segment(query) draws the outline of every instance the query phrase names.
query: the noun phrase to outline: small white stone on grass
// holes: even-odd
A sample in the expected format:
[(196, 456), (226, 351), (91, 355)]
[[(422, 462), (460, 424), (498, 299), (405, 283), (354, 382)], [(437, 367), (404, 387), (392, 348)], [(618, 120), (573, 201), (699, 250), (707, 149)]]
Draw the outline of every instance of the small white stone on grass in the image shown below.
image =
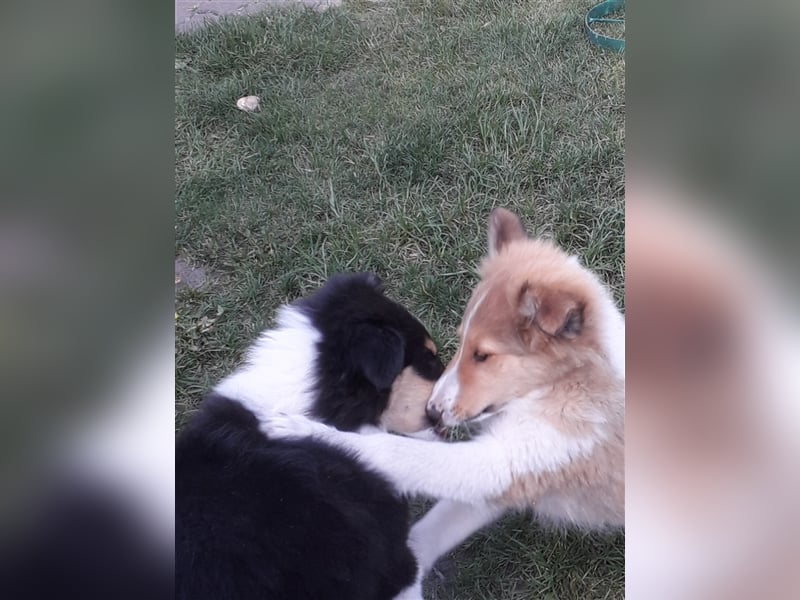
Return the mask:
[(247, 96), (238, 99), (236, 104), (237, 108), (246, 112), (254, 112), (258, 110), (260, 106), (260, 100), (258, 96)]

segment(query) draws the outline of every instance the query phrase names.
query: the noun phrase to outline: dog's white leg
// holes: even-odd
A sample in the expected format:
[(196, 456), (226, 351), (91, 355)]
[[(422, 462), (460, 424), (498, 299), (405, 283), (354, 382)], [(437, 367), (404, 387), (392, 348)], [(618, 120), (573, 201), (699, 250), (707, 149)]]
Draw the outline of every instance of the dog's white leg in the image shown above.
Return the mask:
[(494, 521), (502, 515), (505, 509), (491, 504), (468, 504), (447, 500), (443, 500), (438, 503), (421, 519), (412, 527), (409, 538), (409, 545), (414, 553), (418, 563), (418, 580), (422, 580), (438, 558), (458, 545), (473, 533)]
[(424, 600), (422, 595), (421, 586), (419, 582), (415, 582), (415, 583), (401, 591), (398, 595), (393, 598), (393, 600)]
[[(498, 497), (511, 486), (515, 473), (512, 468), (514, 463), (513, 455), (521, 452), (519, 447), (502, 441), (493, 436), (483, 436), (468, 442), (446, 443), (408, 438), (385, 433), (369, 435), (341, 431), (304, 417), (289, 415), (272, 414), (262, 418), (261, 429), (272, 438), (314, 437), (358, 455), (361, 462), (386, 476), (400, 494), (422, 495), (438, 499), (448, 499), (479, 505), (489, 498)], [(529, 464), (523, 464), (524, 472), (530, 472)]]
[(468, 503), (479, 504), (490, 498), (499, 496), (512, 484), (513, 476), (509, 447), (493, 437), (480, 438), (469, 442), (447, 443), (406, 438), (389, 434), (363, 435), (329, 429), (323, 438), (340, 447), (357, 453), (361, 461), (387, 476), (399, 492), (410, 495), (423, 495), (438, 499), (449, 499)]

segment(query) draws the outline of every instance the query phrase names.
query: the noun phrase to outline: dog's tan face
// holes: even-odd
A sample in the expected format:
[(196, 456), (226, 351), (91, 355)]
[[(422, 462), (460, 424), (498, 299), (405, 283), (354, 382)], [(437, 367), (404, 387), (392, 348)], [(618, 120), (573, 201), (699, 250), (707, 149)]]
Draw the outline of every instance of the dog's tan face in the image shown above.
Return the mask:
[[(405, 434), (415, 433), (430, 428), (431, 423), (426, 414), (426, 405), (431, 396), (436, 381), (421, 376), (412, 364), (402, 370), (393, 383), (387, 408), (381, 416), (381, 424), (390, 432)], [(421, 353), (421, 359), (440, 365), (435, 344), (428, 338), (424, 343), (425, 351)]]
[(428, 407), (430, 413), (441, 414), (441, 424), (448, 426), (490, 416), (514, 401), (532, 401), (531, 394), (598, 353), (600, 344), (596, 330), (593, 301), (596, 292), (586, 271), (572, 258), (548, 242), (528, 239), (518, 219), (506, 210), (493, 211), (489, 228), (490, 252), (481, 267), (481, 281), (474, 291), (458, 331), (460, 346), (435, 388)]

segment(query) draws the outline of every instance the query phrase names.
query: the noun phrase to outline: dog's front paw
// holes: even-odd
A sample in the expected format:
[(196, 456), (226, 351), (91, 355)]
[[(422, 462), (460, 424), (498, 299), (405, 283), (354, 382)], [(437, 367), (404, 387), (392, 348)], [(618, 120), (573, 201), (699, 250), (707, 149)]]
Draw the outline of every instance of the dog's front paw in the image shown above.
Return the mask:
[(302, 415), (298, 415), (282, 413), (272, 413), (263, 419), (260, 428), (269, 437), (273, 439), (300, 438), (324, 435), (330, 428), (327, 426)]

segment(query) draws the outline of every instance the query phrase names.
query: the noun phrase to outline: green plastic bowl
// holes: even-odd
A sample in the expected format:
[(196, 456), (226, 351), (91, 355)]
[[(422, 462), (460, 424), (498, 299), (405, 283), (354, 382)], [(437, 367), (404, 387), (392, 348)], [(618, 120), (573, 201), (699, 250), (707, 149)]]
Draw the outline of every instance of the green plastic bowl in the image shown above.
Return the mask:
[(624, 16), (608, 17), (610, 15), (624, 13), (625, 7), (625, 0), (607, 0), (593, 7), (587, 12), (585, 20), (585, 30), (590, 41), (596, 45), (616, 51), (623, 51), (625, 47), (625, 43), (624, 39), (611, 37), (596, 32), (592, 27), (595, 23), (624, 23)]

